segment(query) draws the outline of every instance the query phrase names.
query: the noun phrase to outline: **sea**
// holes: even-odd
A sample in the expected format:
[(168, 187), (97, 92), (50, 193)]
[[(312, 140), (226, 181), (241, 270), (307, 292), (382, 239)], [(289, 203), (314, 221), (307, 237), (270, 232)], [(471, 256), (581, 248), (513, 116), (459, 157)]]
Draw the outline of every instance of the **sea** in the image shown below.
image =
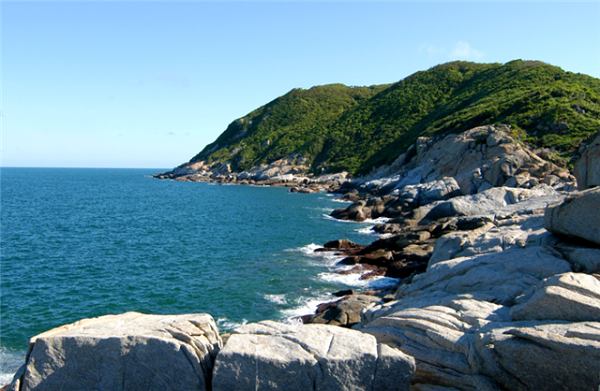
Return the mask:
[(225, 185), (155, 179), (151, 176), (163, 169), (19, 168), (5, 167), (0, 170), (0, 385), (7, 384), (24, 361), (29, 339), (44, 331), (85, 318), (135, 311), (151, 314), (210, 313), (223, 333), (244, 324), (268, 319), (296, 323), (298, 316), (315, 312), (317, 304), (335, 299), (330, 293), (345, 289), (370, 289), (395, 284), (395, 280), (387, 278), (363, 280), (356, 274), (345, 275), (336, 273), (349, 267), (336, 265), (340, 257), (313, 251), (329, 240), (345, 238), (365, 245), (376, 239), (371, 228), (377, 221), (354, 223), (338, 221), (329, 217), (330, 211), (345, 206), (328, 193), (305, 194), (291, 193), (285, 188)]

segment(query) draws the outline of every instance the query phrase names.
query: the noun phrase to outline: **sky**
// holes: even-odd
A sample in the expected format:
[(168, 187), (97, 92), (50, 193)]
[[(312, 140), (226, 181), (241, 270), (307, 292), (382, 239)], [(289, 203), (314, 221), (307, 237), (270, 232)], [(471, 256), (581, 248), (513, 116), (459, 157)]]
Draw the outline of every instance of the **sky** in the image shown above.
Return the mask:
[(418, 2), (396, 1), (368, 2), (311, 2), (101, 1), (0, 1), (1, 32), (0, 95), (1, 167), (67, 167), (172, 168), (188, 161), (227, 128), (228, 124), (293, 89), (335, 83), (356, 86), (394, 83), (412, 74), (449, 61), (462, 60), (486, 63), (505, 63), (516, 59), (544, 61), (568, 71), (600, 78), (600, 2)]

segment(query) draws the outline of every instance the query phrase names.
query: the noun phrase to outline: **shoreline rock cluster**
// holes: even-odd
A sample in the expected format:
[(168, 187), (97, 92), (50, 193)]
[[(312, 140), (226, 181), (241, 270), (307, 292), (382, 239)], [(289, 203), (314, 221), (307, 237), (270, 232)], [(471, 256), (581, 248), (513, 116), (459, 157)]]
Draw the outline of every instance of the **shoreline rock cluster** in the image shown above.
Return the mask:
[[(245, 325), (233, 331), (224, 344), (210, 315), (146, 315), (131, 313), (81, 321), (32, 338), (26, 361), (9, 390), (80, 389), (203, 389), (370, 390), (548, 390), (597, 389), (600, 383), (600, 208), (600, 191), (599, 139), (588, 146), (575, 166), (575, 176), (520, 146), (500, 128), (482, 127), (438, 140), (419, 139), (413, 151), (362, 179), (336, 182), (336, 190), (353, 205), (333, 212), (334, 217), (353, 220), (384, 217), (390, 220), (374, 228), (384, 236), (365, 247), (346, 240), (328, 241), (320, 251), (334, 251), (365, 277), (384, 275), (399, 278), (399, 285), (379, 292), (339, 292), (336, 302), (322, 304), (316, 314), (303, 317), (304, 324), (284, 324), (268, 321)], [(175, 377), (159, 367), (166, 358), (180, 370)]]
[(263, 164), (246, 171), (238, 173), (232, 172), (229, 162), (211, 166), (204, 161), (186, 163), (169, 172), (156, 174), (152, 177), (159, 179), (170, 179), (178, 181), (197, 182), (209, 182), (225, 184), (283, 187), (289, 187), (291, 192), (306, 193), (313, 193), (323, 190), (333, 192), (342, 184), (350, 180), (350, 176), (347, 172), (318, 176), (308, 173), (308, 167), (304, 165), (303, 159), (296, 154), (267, 164)]

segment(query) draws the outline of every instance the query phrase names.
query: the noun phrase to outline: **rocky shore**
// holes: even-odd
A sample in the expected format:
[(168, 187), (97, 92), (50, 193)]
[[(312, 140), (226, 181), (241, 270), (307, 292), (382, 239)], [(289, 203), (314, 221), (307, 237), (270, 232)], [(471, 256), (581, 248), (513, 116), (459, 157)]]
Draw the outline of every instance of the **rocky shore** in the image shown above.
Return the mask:
[(382, 237), (366, 247), (341, 239), (326, 243), (320, 251), (332, 251), (344, 257), (342, 262), (364, 277), (385, 276), (399, 278), (399, 286), (376, 292), (339, 292), (339, 300), (321, 305), (317, 313), (303, 317), (304, 324), (284, 324), (268, 321), (242, 326), (222, 339), (210, 314), (150, 315), (130, 313), (85, 320), (33, 337), (25, 363), (8, 389), (17, 390), (92, 389), (254, 390), (258, 389), (327, 390), (596, 390), (600, 382), (600, 186), (600, 138), (583, 148), (572, 172), (540, 157), (549, 151), (531, 151), (514, 141), (503, 128), (481, 127), (439, 139), (419, 139), (414, 147), (388, 167), (382, 167), (364, 178), (352, 180), (346, 175), (324, 178), (307, 177), (298, 167), (298, 158), (248, 173), (234, 174), (227, 167), (204, 169), (204, 165), (182, 167), (161, 176), (186, 180), (207, 180), (234, 183), (292, 185), (311, 189), (328, 188), (353, 204), (332, 213), (335, 218), (358, 221), (383, 217), (390, 220), (374, 228)]
[(303, 164), (304, 160), (299, 155), (292, 155), (268, 164), (263, 164), (246, 171), (239, 173), (232, 172), (230, 164), (225, 163), (214, 166), (210, 166), (204, 161), (184, 164), (169, 172), (155, 174), (154, 177), (158, 179), (172, 179), (177, 181), (198, 182), (210, 182), (222, 184), (252, 185), (257, 186), (289, 187), (291, 192), (310, 193), (321, 191), (334, 192), (342, 184), (350, 180), (349, 174), (345, 172), (328, 175), (316, 176), (307, 172), (309, 167)]

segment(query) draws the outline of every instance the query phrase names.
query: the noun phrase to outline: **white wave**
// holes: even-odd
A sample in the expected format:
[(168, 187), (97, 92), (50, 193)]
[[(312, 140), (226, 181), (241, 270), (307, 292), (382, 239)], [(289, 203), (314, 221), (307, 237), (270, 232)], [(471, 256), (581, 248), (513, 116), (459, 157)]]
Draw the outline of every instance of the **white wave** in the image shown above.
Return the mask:
[(351, 204), (354, 202), (350, 201), (337, 198), (335, 198), (332, 200), (330, 201), (341, 203), (347, 204)]
[(310, 244), (299, 248), (284, 250), (290, 252), (300, 252), (305, 256), (311, 258), (318, 258), (320, 261), (318, 266), (329, 266), (334, 265), (342, 259), (344, 258), (343, 256), (335, 255), (336, 251), (332, 251), (314, 252), (318, 249), (323, 248), (323, 246), (312, 243)]
[(299, 301), (298, 306), (293, 308), (281, 311), (282, 315), (284, 315), (290, 321), (294, 318), (305, 315), (314, 314), (316, 313), (318, 305), (326, 302), (333, 301), (333, 298), (330, 296), (322, 296), (324, 297), (313, 298), (300, 298)]
[(222, 318), (224, 317), (216, 319), (216, 323), (220, 331), (224, 331), (228, 332), (240, 327), (245, 325), (249, 322), (245, 319), (243, 319), (241, 323), (239, 322), (234, 322), (228, 319), (229, 318)]
[(14, 375), (21, 366), (25, 363), (26, 351), (21, 352), (9, 351), (3, 348), (0, 352), (0, 387), (11, 383)]
[(330, 213), (334, 211), (335, 210), (334, 208), (326, 207), (320, 207), (316, 208), (311, 208), (312, 210), (324, 212), (328, 212)]
[(329, 272), (324, 272), (319, 274), (319, 278), (329, 282), (346, 285), (347, 286), (363, 288), (369, 288), (373, 289), (387, 287), (396, 284), (399, 280), (394, 278), (386, 277), (375, 277), (365, 280), (360, 279), (362, 275), (361, 273), (351, 274), (341, 274)]
[(329, 215), (323, 214), (323, 218), (327, 220), (330, 220), (343, 223), (357, 223), (354, 221), (347, 220), (337, 219)]
[(369, 224), (383, 224), (388, 222), (392, 219), (385, 217), (380, 217), (376, 219), (367, 219), (362, 222), (362, 223)]
[(369, 235), (373, 235), (378, 234), (373, 230), (374, 226), (371, 226), (362, 228), (356, 230), (356, 232), (363, 234)]
[(361, 228), (356, 230), (355, 231), (361, 234), (368, 235), (372, 235), (376, 236), (380, 238), (387, 238), (393, 236), (393, 235), (389, 233), (385, 233), (381, 234), (373, 230), (374, 226), (370, 226), (370, 227)]
[(286, 295), (284, 294), (277, 295), (275, 294), (268, 294), (264, 295), (264, 298), (269, 301), (276, 304), (280, 304), (284, 305), (287, 304)]
[(328, 220), (332, 220), (338, 222), (346, 223), (363, 224), (375, 225), (382, 224), (386, 223), (392, 219), (385, 217), (380, 217), (376, 219), (367, 219), (361, 222), (354, 221), (350, 220), (337, 219), (329, 215), (323, 214), (322, 217)]
[(305, 246), (297, 248), (285, 250), (285, 251), (290, 252), (300, 252), (306, 255), (313, 256), (316, 249), (322, 248), (322, 246), (312, 243)]

